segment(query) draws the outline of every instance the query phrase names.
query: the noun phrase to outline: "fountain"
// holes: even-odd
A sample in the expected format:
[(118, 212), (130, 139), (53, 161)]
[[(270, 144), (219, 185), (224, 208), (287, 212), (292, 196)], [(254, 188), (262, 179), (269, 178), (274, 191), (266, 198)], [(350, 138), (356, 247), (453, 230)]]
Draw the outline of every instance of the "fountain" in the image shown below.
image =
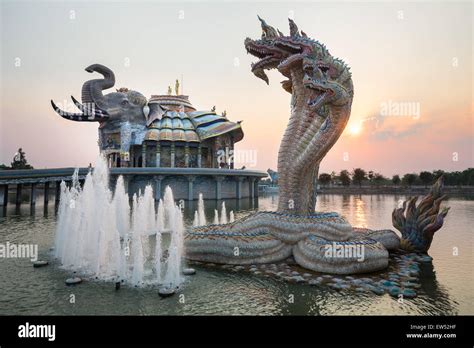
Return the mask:
[(205, 215), (204, 205), (203, 194), (201, 193), (199, 193), (198, 206), (198, 211), (199, 225), (206, 225), (207, 223)]
[[(205, 215), (205, 209), (203, 197), (202, 193), (199, 193), (198, 208), (199, 209), (194, 212), (193, 227), (205, 226), (207, 223)], [(214, 217), (213, 224), (215, 225), (222, 224), (226, 224), (235, 220), (233, 211), (230, 211), (229, 216), (229, 221), (227, 218), (227, 214), (226, 209), (225, 202), (222, 202), (221, 209), (221, 214), (219, 219), (219, 214), (217, 209), (214, 210)]]
[(220, 223), (223, 224), (227, 224), (227, 215), (226, 211), (225, 202), (222, 202), (221, 212)]
[(203, 226), (207, 224), (207, 219), (206, 221), (205, 213), (204, 202), (202, 193), (199, 193), (198, 205), (198, 209), (195, 211), (194, 216), (193, 226), (197, 227), (198, 226)]
[(109, 188), (109, 175), (106, 160), (101, 156), (93, 172), (88, 173), (83, 189), (79, 186), (77, 169), (71, 187), (61, 184), (61, 193), (55, 242), (55, 255), (60, 261), (63, 268), (102, 280), (128, 283), (135, 286), (156, 285), (164, 285), (170, 288), (178, 287), (183, 281), (182, 270), (184, 222), (180, 208), (175, 204), (171, 187), (166, 187), (164, 197), (159, 203), (156, 210), (152, 187), (148, 185), (143, 192), (133, 196), (131, 208), (129, 201), (129, 197), (125, 190), (123, 178), (118, 177), (114, 195)]

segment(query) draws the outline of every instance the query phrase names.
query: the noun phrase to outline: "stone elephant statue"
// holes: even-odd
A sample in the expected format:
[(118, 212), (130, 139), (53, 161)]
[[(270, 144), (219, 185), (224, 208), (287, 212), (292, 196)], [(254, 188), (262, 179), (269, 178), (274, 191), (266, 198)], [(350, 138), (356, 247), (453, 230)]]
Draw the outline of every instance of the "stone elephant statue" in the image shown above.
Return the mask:
[(76, 121), (95, 122), (99, 122), (101, 128), (113, 128), (118, 126), (124, 122), (129, 122), (135, 124), (141, 124), (145, 125), (149, 113), (149, 109), (146, 97), (140, 93), (126, 88), (121, 88), (114, 92), (104, 95), (103, 90), (111, 88), (115, 85), (115, 76), (112, 70), (100, 64), (93, 64), (85, 69), (88, 73), (97, 72), (103, 75), (103, 79), (93, 79), (84, 83), (82, 89), (82, 105), (72, 95), (71, 97), (74, 103), (81, 112), (79, 113), (73, 113), (62, 110), (51, 100), (52, 107), (59, 115), (66, 119)]

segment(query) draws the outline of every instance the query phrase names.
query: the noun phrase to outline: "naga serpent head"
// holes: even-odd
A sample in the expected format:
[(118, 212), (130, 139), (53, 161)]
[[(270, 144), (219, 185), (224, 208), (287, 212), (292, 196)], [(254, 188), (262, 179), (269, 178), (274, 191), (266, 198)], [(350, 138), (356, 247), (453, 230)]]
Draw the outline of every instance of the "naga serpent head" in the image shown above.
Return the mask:
[[(261, 23), (262, 35), (260, 39), (254, 40), (247, 38), (244, 45), (248, 53), (261, 59), (257, 62), (252, 64), (252, 72), (268, 84), (269, 80), (264, 70), (276, 69), (289, 80), (282, 81), (282, 86), (287, 92), (292, 93), (296, 83), (306, 87), (307, 105), (320, 113), (324, 113), (324, 104), (330, 104), (341, 106), (351, 102), (353, 94), (351, 75), (348, 67), (342, 60), (332, 57), (324, 45), (308, 37), (303, 31), (299, 31), (297, 26), (293, 20), (289, 18), (290, 35), (286, 36), (278, 30), (267, 24), (265, 20), (258, 17)], [(292, 71), (303, 71), (302, 79), (296, 78)]]

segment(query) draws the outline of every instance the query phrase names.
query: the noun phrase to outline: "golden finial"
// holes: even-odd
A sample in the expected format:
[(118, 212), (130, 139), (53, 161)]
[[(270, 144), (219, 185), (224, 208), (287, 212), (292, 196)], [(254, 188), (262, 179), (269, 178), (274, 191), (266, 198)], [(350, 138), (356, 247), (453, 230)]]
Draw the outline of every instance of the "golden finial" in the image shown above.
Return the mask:
[(179, 81), (177, 78), (175, 84), (175, 89), (176, 95), (179, 95), (179, 85), (180, 87)]

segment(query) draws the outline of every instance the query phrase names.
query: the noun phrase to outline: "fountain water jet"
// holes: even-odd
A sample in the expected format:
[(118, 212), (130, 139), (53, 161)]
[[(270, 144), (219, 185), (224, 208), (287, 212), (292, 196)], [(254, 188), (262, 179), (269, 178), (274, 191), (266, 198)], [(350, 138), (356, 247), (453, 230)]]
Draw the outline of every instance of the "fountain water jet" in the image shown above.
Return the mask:
[[(121, 280), (137, 286), (162, 284), (162, 280), (167, 286), (176, 287), (182, 283), (183, 277), (181, 273), (183, 253), (183, 243), (184, 223), (180, 208), (175, 204), (171, 188), (166, 186), (164, 201), (160, 200), (156, 211), (152, 187), (148, 185), (142, 193), (133, 196), (131, 209), (122, 176), (118, 178), (114, 196), (109, 188), (109, 175), (106, 161), (101, 156), (93, 172), (88, 173), (83, 189), (79, 185), (76, 172), (71, 189), (61, 182), (61, 193), (55, 241), (55, 255), (61, 262), (64, 268), (103, 280)], [(163, 250), (168, 246), (168, 257), (162, 257), (167, 253)], [(166, 270), (162, 277), (162, 269)], [(162, 238), (165, 234), (168, 238)]]
[[(203, 196), (200, 192), (198, 203), (198, 209), (194, 212), (193, 227), (205, 226), (207, 223), (205, 215), (205, 210)], [(219, 217), (219, 213), (217, 209), (214, 210), (214, 214), (213, 225), (223, 224), (227, 224), (229, 222), (234, 222), (234, 214), (232, 210), (229, 215), (229, 221), (227, 218), (227, 214), (226, 209), (225, 202), (222, 202), (221, 209), (220, 220)]]
[(197, 213), (198, 211), (199, 226), (207, 225), (207, 223), (205, 215), (204, 202), (202, 193), (199, 193), (198, 208)]
[(222, 202), (221, 212), (220, 223), (223, 224), (227, 224), (227, 216), (225, 202)]

